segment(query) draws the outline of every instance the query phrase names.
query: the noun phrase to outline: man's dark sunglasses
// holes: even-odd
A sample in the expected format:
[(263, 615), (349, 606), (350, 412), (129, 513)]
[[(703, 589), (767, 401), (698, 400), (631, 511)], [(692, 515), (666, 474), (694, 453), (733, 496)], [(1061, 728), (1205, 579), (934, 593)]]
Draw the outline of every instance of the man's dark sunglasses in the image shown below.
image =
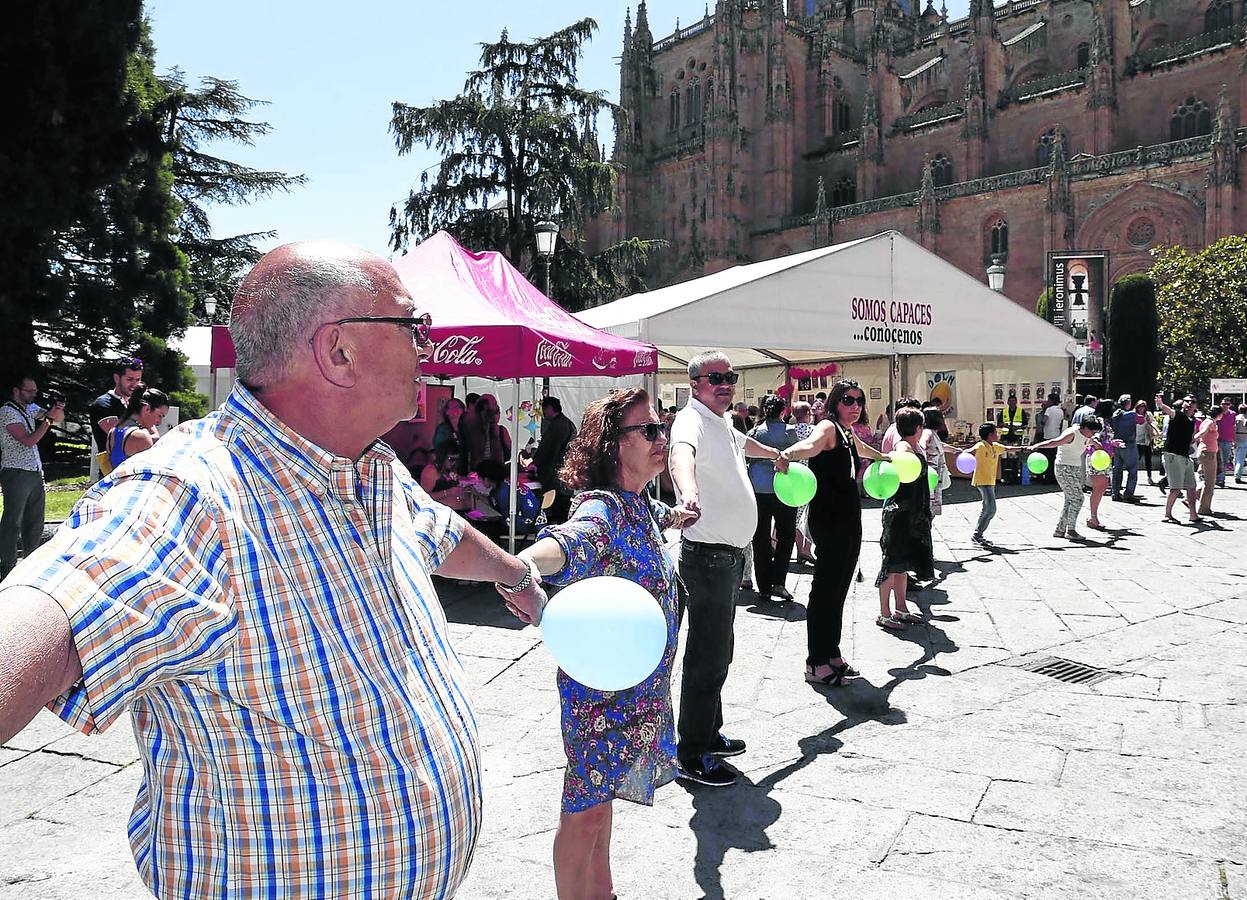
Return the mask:
[(739, 373), (732, 371), (725, 373), (714, 372), (703, 375), (694, 376), (694, 380), (704, 378), (708, 380), (711, 385), (718, 386), (726, 383), (734, 386), (739, 380)]
[(324, 324), (338, 325), (352, 323), (381, 323), (398, 325), (407, 328), (411, 331), (414, 342), (420, 345), (426, 345), (430, 343), (430, 333), (432, 325), (432, 320), (429, 312), (419, 316), (404, 317), (400, 316), (367, 316), (347, 317)]
[(665, 438), (669, 439), (670, 427), (664, 423), (651, 423), (637, 425), (625, 426), (620, 429), (620, 434), (635, 431), (641, 431), (646, 441), (650, 443), (655, 442), (660, 434)]
[(845, 405), (865, 407), (866, 403), (866, 399), (864, 395), (850, 395), (846, 394), (841, 398), (839, 402)]

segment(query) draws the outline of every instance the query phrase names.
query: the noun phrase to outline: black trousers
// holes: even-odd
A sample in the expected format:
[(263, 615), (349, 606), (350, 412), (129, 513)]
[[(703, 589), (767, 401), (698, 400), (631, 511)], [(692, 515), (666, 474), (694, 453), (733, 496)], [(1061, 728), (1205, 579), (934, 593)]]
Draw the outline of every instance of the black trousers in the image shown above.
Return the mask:
[(1056, 484), (1055, 471), (1057, 448), (1048, 448), (1041, 451), (1048, 460), (1049, 466), (1043, 477), (1044, 482)]
[(1152, 470), (1152, 464), (1153, 448), (1151, 444), (1145, 445), (1139, 444), (1138, 451), (1140, 460), (1144, 465), (1144, 470), (1150, 481)]
[[(755, 573), (755, 585), (759, 594), (765, 599), (773, 586), (784, 586), (795, 540), (796, 521), (798, 510), (783, 503), (773, 494), (755, 493), (758, 516), (758, 522), (752, 542)], [(776, 542), (773, 552), (771, 542), (772, 522), (775, 530)]]
[(689, 624), (685, 647), (678, 726), (678, 755), (680, 760), (695, 761), (710, 749), (723, 724), (721, 693), (733, 657), (735, 607), (744, 565), (744, 549), (684, 540), (681, 544), (679, 573), (688, 594), (680, 611), (682, 617), (687, 608)]
[(807, 665), (826, 665), (829, 660), (841, 656), (840, 642), (842, 634), (844, 605), (858, 566), (862, 537), (861, 510), (845, 510), (832, 521), (810, 520), (811, 535), (817, 548), (817, 555), (807, 609)]

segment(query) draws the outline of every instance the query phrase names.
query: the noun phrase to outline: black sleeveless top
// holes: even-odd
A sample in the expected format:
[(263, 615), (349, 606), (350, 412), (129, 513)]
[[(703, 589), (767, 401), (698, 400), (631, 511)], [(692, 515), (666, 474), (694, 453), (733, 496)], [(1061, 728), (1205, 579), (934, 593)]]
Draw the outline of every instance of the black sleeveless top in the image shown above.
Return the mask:
[(861, 503), (856, 474), (860, 469), (861, 461), (852, 434), (833, 420), (838, 440), (835, 448), (821, 452), (809, 460), (810, 469), (816, 475), (818, 486), (817, 491), (810, 504), (810, 518), (814, 521), (830, 522), (850, 510), (860, 516)]

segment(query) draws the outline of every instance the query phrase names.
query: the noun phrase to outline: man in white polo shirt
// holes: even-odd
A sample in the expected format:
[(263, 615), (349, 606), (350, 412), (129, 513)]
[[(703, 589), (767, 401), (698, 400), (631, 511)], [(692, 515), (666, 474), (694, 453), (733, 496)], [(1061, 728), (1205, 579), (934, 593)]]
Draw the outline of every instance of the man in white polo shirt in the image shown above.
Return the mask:
[(732, 658), (734, 612), (744, 564), (744, 548), (751, 542), (757, 521), (757, 509), (743, 457), (778, 458), (778, 452), (733, 429), (729, 414), (738, 377), (725, 354), (714, 350), (695, 356), (688, 365), (692, 393), (688, 403), (677, 415), (671, 429), (670, 471), (681, 502), (700, 517), (682, 532), (679, 572), (688, 593), (689, 630), (685, 650), (678, 727), (678, 777), (712, 786), (732, 785), (740, 773), (720, 760), (745, 752), (745, 741), (723, 736), (721, 694)]

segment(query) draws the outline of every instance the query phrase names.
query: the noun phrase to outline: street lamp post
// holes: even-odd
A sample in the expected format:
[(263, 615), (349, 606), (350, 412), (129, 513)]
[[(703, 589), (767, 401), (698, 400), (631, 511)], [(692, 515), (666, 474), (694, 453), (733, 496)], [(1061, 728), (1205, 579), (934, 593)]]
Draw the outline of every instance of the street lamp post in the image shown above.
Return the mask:
[(545, 269), (545, 286), (546, 294), (552, 298), (551, 266), (558, 235), (558, 225), (551, 221), (545, 220), (535, 224), (535, 237), (538, 255), (543, 261)]
[(212, 323), (217, 305), (217, 300), (214, 296), (210, 295), (204, 298), (204, 308), (208, 325), (211, 325)]
[[(557, 224), (548, 220), (544, 220), (535, 224), (535, 237), (538, 256), (542, 259), (544, 264), (545, 284), (545, 294), (553, 300), (551, 277), (551, 265), (555, 250), (559, 230)], [(543, 397), (549, 394), (549, 377), (543, 379), (542, 391)]]
[(991, 290), (1002, 293), (1005, 280), (1006, 268), (1004, 261), (1004, 257), (1000, 255), (996, 255), (992, 257), (992, 262), (986, 269), (987, 282)]

